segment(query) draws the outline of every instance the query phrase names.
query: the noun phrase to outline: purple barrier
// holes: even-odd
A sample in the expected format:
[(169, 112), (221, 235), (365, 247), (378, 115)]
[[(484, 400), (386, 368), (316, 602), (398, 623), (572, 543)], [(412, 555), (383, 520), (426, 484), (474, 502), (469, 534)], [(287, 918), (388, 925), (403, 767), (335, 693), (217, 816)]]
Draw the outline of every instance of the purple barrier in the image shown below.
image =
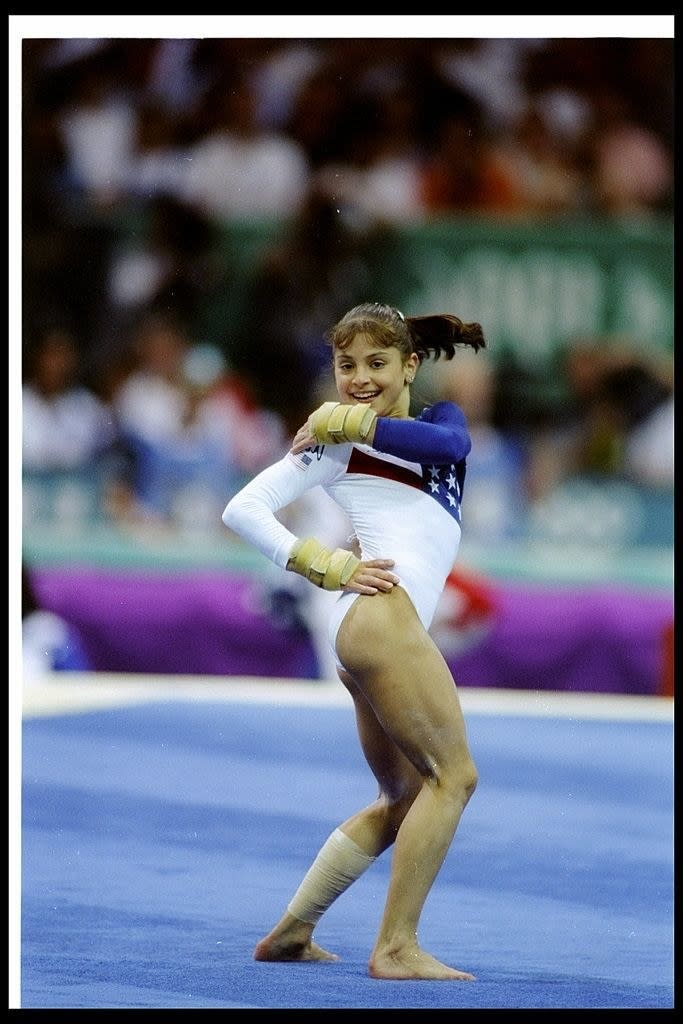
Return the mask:
[(45, 608), (60, 614), (77, 628), (94, 671), (171, 674), (250, 675), (314, 678), (316, 671), (314, 655), (307, 634), (288, 625), (279, 627), (267, 610), (267, 595), (256, 578), (209, 573), (172, 574), (100, 570), (90, 568), (68, 569), (42, 569), (33, 569), (31, 575), (37, 595)]
[(507, 584), (498, 588), (498, 615), (490, 633), (478, 646), (449, 661), (458, 683), (489, 687), (659, 695), (672, 684), (665, 680), (667, 632), (673, 623), (673, 596), (660, 592), (644, 592), (619, 588), (556, 588)]
[[(77, 628), (95, 671), (211, 675), (255, 675), (271, 677), (316, 678), (317, 670), (314, 648), (304, 627), (292, 620), (274, 617), (263, 583), (257, 577), (208, 572), (178, 574), (84, 568), (34, 568), (31, 573), (37, 595), (46, 609), (59, 613)], [(459, 685), (471, 686), (636, 694), (661, 694), (663, 686), (666, 634), (673, 620), (673, 597), (668, 593), (609, 588), (565, 588), (495, 582), (498, 612), (488, 631), (473, 647), (447, 658)]]

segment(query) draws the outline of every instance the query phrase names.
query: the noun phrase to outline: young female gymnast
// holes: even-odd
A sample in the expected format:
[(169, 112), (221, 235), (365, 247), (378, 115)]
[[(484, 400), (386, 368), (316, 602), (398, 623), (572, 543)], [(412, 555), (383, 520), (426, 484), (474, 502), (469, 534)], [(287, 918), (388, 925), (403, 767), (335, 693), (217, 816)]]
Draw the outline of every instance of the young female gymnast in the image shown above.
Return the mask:
[[(457, 692), (450, 670), (427, 630), (456, 556), (461, 534), (461, 503), (470, 438), (463, 413), (452, 402), (439, 402), (410, 418), (410, 387), (424, 358), (453, 357), (457, 344), (479, 349), (486, 345), (479, 323), (464, 323), (453, 315), (407, 317), (389, 305), (369, 303), (354, 307), (329, 331), (339, 402), (324, 402), (298, 431), (291, 449), (281, 461), (263, 471), (228, 502), (222, 521), (282, 568), (302, 575), (316, 586), (341, 592), (331, 617), (330, 635), (340, 678), (353, 698), (360, 743), (379, 788), (378, 799), (343, 822), (326, 840), (278, 924), (255, 946), (254, 958), (267, 961), (338, 960), (313, 940), (313, 931), (324, 911), (392, 844), (391, 876), (383, 915), (369, 961), (369, 975), (379, 979), (474, 980), (472, 975), (444, 964), (421, 948), (416, 937), (420, 915), (477, 781)], [(347, 514), (355, 533), (354, 550), (329, 550), (314, 537), (296, 538), (274, 515), (308, 489), (320, 484)]]

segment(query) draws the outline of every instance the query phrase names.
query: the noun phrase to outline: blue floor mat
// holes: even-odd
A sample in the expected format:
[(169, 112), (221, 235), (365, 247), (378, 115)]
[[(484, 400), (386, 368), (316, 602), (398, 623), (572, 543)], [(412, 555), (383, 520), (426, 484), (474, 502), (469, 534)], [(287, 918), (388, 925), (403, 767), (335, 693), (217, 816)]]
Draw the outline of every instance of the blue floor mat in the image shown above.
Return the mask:
[(481, 779), (423, 913), (420, 943), (441, 960), (476, 975), (476, 982), (394, 982), (369, 979), (366, 964), (382, 911), (389, 871), (388, 851), (327, 913), (315, 932), (319, 943), (341, 955), (337, 963), (269, 964), (252, 960), (253, 945), (279, 917), (318, 848), (336, 824), (375, 797), (374, 782), (362, 759), (350, 708), (186, 702), (160, 703), (24, 720), (23, 727), (23, 803), (21, 905), (21, 1008), (264, 1008), (377, 1009), (516, 1008), (671, 1008), (673, 1004), (673, 732), (671, 723), (483, 714), (467, 715), (470, 743)]

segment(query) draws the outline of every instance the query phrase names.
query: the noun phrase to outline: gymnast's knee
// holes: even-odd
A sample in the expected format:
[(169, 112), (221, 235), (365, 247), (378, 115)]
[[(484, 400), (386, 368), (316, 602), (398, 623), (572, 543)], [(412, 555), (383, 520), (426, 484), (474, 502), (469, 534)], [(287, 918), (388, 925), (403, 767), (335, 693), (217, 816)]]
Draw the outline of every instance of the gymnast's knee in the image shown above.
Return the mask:
[(424, 775), (426, 783), (438, 790), (449, 794), (452, 800), (463, 807), (467, 804), (474, 792), (478, 783), (478, 772), (475, 764), (469, 755), (462, 759), (454, 766), (449, 768), (443, 767), (437, 763), (432, 763)]

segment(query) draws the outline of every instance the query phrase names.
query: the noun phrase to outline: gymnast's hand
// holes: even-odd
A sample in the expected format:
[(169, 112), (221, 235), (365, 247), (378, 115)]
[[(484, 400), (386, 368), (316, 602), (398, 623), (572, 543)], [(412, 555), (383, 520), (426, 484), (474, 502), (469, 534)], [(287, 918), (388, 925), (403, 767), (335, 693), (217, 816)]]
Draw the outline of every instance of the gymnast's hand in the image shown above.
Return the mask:
[(389, 592), (400, 582), (398, 577), (389, 570), (395, 565), (392, 559), (373, 559), (366, 561), (361, 561), (346, 585), (342, 588), (344, 591), (367, 595), (372, 595), (382, 592)]
[(308, 421), (304, 425), (300, 427), (295, 436), (290, 451), (293, 454), (297, 454), (310, 447), (315, 446), (318, 442), (312, 433)]
[[(389, 559), (381, 559), (364, 562), (358, 568), (357, 573), (365, 569), (365, 574), (369, 577), (372, 572), (378, 569), (385, 570), (381, 579), (363, 580), (369, 589), (361, 591), (356, 590), (352, 586), (348, 586), (344, 589), (365, 593), (391, 590), (393, 586), (400, 582), (397, 576), (387, 570), (394, 566), (394, 561)], [(353, 534), (347, 538), (351, 550), (357, 558), (361, 560), (361, 551), (360, 544), (355, 534)], [(357, 582), (357, 575), (353, 575), (349, 583)]]

